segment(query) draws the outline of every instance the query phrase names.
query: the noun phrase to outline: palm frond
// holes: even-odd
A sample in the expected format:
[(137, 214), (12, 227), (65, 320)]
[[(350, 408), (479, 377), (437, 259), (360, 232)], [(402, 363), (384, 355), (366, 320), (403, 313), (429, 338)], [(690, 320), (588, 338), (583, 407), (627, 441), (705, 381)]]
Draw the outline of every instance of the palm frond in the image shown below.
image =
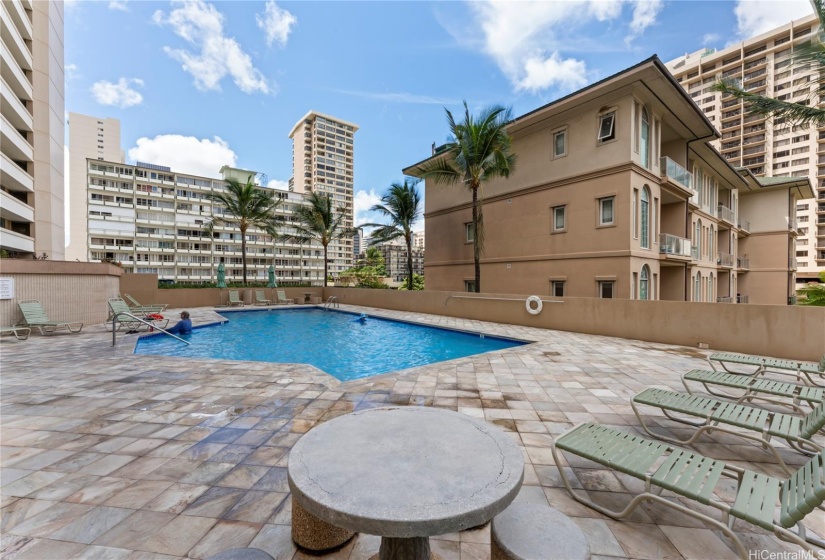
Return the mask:
[(728, 81), (721, 81), (713, 85), (713, 89), (742, 100), (747, 104), (747, 112), (765, 115), (774, 118), (783, 118), (797, 125), (806, 126), (825, 123), (825, 109), (800, 104), (771, 98), (748, 92), (742, 89), (735, 83)]

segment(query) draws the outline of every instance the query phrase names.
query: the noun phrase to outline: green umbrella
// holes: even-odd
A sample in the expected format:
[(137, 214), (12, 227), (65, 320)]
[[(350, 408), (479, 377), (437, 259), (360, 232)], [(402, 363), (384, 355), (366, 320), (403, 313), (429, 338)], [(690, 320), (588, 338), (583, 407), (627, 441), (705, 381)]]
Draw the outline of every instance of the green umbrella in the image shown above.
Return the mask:
[(267, 288), (277, 288), (278, 286), (277, 282), (275, 278), (275, 272), (274, 265), (270, 265), (268, 272), (268, 281)]
[(218, 267), (217, 274), (217, 288), (226, 288), (227, 286), (225, 279), (225, 265), (221, 262)]

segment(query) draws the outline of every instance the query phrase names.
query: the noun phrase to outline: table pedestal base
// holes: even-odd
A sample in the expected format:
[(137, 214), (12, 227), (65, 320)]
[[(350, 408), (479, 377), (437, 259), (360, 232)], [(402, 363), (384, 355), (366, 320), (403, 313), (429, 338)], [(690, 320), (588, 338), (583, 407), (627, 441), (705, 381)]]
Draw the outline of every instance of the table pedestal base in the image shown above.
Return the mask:
[(373, 556), (368, 560), (443, 560), (440, 555), (431, 552), (429, 545), (429, 539), (426, 537), (402, 538), (396, 538), (382, 537), (379, 553)]
[(302, 508), (294, 499), (292, 505), (292, 540), (302, 548), (317, 552), (331, 549), (342, 545), (354, 536), (354, 532), (334, 526), (323, 521), (312, 515)]

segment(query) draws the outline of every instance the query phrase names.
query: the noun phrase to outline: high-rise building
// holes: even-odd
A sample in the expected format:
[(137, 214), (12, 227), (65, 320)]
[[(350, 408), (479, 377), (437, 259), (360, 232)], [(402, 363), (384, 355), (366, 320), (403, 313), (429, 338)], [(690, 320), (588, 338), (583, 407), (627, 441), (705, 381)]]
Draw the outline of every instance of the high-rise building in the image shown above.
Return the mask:
[[(207, 235), (202, 228), (215, 215), (221, 215), (225, 209), (208, 196), (225, 188), (224, 180), (178, 173), (167, 167), (145, 163), (130, 165), (91, 158), (87, 160), (88, 257), (82, 260), (118, 262), (127, 272), (157, 274), (159, 279), (180, 282), (215, 282), (218, 264), (225, 263), (227, 281), (240, 281), (242, 277), (241, 235), (236, 227), (216, 225), (212, 235)], [(276, 242), (270, 234), (253, 227), (247, 231), (247, 276), (250, 281), (266, 281), (269, 266), (274, 265), (277, 281), (283, 285), (323, 285), (323, 250), (318, 243), (301, 244)], [(275, 212), (287, 225), (296, 207), (304, 203), (304, 194), (265, 188), (283, 201)], [(235, 178), (243, 182), (258, 176), (256, 172), (224, 166), (221, 170), (222, 178)]]
[(0, 187), (0, 248), (13, 256), (44, 255), (51, 260), (62, 260), (64, 256), (64, 56), (63, 44), (64, 22), (63, 3), (53, 0), (4, 0), (0, 9), (0, 20), (2, 24), (2, 62), (0, 76)]
[[(381, 243), (374, 245), (381, 255), (384, 260), (386, 275), (394, 282), (402, 282), (406, 281), (408, 274), (407, 250), (406, 245), (402, 238), (391, 242)], [(413, 274), (424, 275), (424, 251), (413, 246), (412, 252), (413, 268)], [(361, 258), (365, 258), (365, 253)]]
[(95, 159), (101, 161), (124, 163), (125, 159), (121, 146), (120, 122), (118, 119), (97, 117), (74, 113), (69, 113), (69, 190), (67, 203), (69, 208), (66, 228), (69, 233), (66, 248), (66, 260), (88, 261), (88, 186), (87, 159)]
[[(794, 302), (795, 257), (793, 250), (797, 232), (794, 216), (798, 199), (813, 196), (807, 177), (756, 177), (747, 170), (737, 170), (708, 143), (720, 134), (656, 56), (514, 119), (507, 126), (518, 161), (518, 173), (491, 181), (485, 188), (484, 214), (485, 248), (481, 258), (481, 290), (488, 293), (534, 294), (558, 297), (588, 297), (783, 305)], [(425, 179), (426, 237), (437, 240), (427, 249), (427, 290), (475, 290), (471, 196), (467, 189), (442, 189)], [(402, 171), (408, 175), (421, 175), (421, 166), (449, 155), (439, 150)]]
[(352, 238), (353, 244), (353, 259), (357, 259), (358, 255), (360, 255), (363, 235), (362, 229), (358, 229), (355, 233)]
[(750, 115), (739, 100), (712, 90), (713, 85), (721, 79), (737, 80), (750, 92), (782, 100), (825, 106), (818, 92), (819, 69), (811, 65), (792, 64), (791, 55), (794, 47), (811, 41), (818, 30), (818, 18), (814, 15), (787, 24), (719, 51), (704, 49), (671, 61), (666, 65), (683, 87), (721, 133), (721, 137), (712, 143), (733, 166), (746, 168), (758, 177), (809, 177), (814, 185), (814, 199), (800, 200), (797, 205), (797, 227), (800, 234), (796, 241), (797, 282), (801, 283), (814, 277), (825, 268), (825, 155), (825, 126), (788, 126), (783, 119), (768, 119), (759, 115)]
[[(289, 182), (289, 189), (299, 193), (317, 192), (331, 195), (338, 208), (343, 208), (345, 215), (343, 227), (351, 228), (354, 224), (353, 192), (354, 188), (354, 135), (358, 128), (355, 124), (311, 110), (296, 123), (289, 135), (293, 142), (293, 175)], [(347, 238), (329, 244), (329, 274), (335, 278), (343, 271), (353, 267), (353, 239)]]
[(425, 247), (425, 234), (424, 230), (419, 232), (414, 232), (413, 243), (414, 248), (424, 251)]

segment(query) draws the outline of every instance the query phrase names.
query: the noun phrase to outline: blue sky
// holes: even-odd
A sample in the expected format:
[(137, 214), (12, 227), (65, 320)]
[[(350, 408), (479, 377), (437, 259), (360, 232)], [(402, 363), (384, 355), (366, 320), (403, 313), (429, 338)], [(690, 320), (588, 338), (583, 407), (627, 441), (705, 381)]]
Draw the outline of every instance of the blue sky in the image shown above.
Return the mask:
[(721, 47), (813, 12), (807, 0), (668, 1), (658, 0), (572, 0), (552, 2), (344, 2), (205, 2), (91, 1), (67, 0), (65, 26), (66, 111), (119, 119), (127, 161), (149, 161), (181, 171), (215, 176), (223, 163), (266, 173), (275, 186), (291, 177), (291, 128), (310, 108), (360, 125), (355, 137), (356, 221), (368, 221), (366, 211), (393, 181), (402, 180), (401, 168), (428, 156), (432, 142), (442, 143), (447, 135), (443, 109), (459, 110), (463, 98), (474, 108), (496, 103), (512, 107), (516, 116), (655, 54), (665, 61), (704, 47)]

